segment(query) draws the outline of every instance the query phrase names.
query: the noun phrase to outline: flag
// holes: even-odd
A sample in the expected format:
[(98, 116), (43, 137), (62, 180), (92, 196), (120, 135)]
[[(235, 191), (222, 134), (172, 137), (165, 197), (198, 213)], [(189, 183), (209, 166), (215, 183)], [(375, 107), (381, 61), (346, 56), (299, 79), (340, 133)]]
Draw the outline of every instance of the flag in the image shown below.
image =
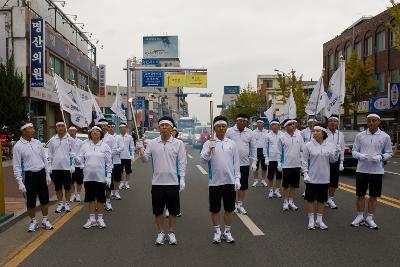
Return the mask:
[(77, 101), (81, 108), (81, 110), (87, 124), (87, 127), (91, 124), (92, 120), (92, 110), (93, 106), (91, 98), (89, 93), (88, 92), (81, 89), (75, 87), (77, 95)]
[(323, 78), (322, 74), (317, 84), (315, 85), (312, 93), (307, 104), (305, 111), (308, 115), (315, 115), (321, 112), (321, 110), (325, 107), (326, 101), (326, 93), (324, 89)]
[(125, 114), (125, 110), (122, 108), (121, 97), (119, 91), (119, 87), (118, 85), (117, 90), (115, 100), (111, 107), (111, 110), (123, 121), (127, 121)]
[(265, 116), (268, 118), (269, 124), (272, 121), (274, 113), (275, 113), (276, 107), (276, 97), (273, 97), (272, 104), (268, 109), (268, 110), (264, 112)]
[(325, 108), (325, 116), (329, 118), (333, 114), (340, 114), (340, 106), (343, 104), (345, 95), (345, 61), (341, 61), (340, 66), (332, 76), (329, 82), (329, 88), (327, 94)]
[(294, 119), (297, 117), (296, 110), (296, 103), (295, 103), (292, 91), (291, 90), (289, 97), (285, 106), (284, 107), (283, 112), (280, 117), (280, 121), (282, 121), (286, 119)]
[(97, 102), (93, 96), (91, 92), (90, 88), (88, 88), (90, 94), (91, 102), (91, 106), (94, 107), (95, 117), (95, 123), (98, 123), (99, 120), (105, 118), (102, 112), (101, 111), (100, 107), (99, 107)]

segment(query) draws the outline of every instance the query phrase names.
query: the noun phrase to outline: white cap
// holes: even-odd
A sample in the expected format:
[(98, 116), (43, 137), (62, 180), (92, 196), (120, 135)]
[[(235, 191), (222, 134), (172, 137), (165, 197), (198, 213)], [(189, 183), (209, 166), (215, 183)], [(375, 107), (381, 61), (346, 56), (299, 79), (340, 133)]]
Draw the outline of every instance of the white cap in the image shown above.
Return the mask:
[(381, 119), (379, 115), (373, 113), (371, 114), (370, 114), (366, 117), (369, 118), (376, 118), (380, 120)]

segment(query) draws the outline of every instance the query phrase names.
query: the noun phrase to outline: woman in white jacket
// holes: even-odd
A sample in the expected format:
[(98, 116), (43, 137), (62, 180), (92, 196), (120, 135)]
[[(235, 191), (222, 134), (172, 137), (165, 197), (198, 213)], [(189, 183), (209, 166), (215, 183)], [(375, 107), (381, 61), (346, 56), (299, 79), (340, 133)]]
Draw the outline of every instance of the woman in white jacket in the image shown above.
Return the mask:
[[(90, 141), (84, 143), (79, 153), (78, 161), (83, 164), (84, 183), (85, 191), (85, 202), (89, 203), (89, 218), (83, 226), (83, 228), (87, 229), (94, 226), (98, 226), (100, 228), (105, 228), (106, 226), (103, 218), (104, 206), (106, 199), (105, 195), (106, 185), (110, 186), (111, 182), (112, 164), (111, 149), (106, 143), (102, 141), (104, 135), (98, 126), (95, 126), (90, 129), (89, 136)], [(95, 215), (97, 208), (97, 222)]]
[[(324, 208), (324, 204), (328, 198), (328, 191), (330, 179), (330, 162), (337, 162), (340, 151), (340, 148), (336, 148), (332, 143), (326, 141), (327, 135), (327, 130), (319, 125), (316, 125), (313, 130), (313, 138), (310, 142), (306, 144), (303, 153), (302, 165), (304, 176), (304, 180), (306, 184), (305, 198), (307, 202), (307, 211), (309, 220), (308, 225), (308, 230), (313, 230), (317, 228), (325, 230), (329, 228), (322, 220)], [(317, 219), (314, 218), (315, 202), (317, 207)]]

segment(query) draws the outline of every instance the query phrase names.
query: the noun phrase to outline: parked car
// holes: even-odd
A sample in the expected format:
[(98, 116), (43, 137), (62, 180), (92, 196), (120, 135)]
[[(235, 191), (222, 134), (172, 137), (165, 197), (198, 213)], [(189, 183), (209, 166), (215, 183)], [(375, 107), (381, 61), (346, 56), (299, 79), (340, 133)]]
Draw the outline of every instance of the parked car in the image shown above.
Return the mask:
[(193, 148), (202, 148), (203, 144), (209, 139), (211, 132), (211, 127), (207, 126), (196, 126), (194, 130), (194, 136), (193, 134), (192, 144)]
[(342, 130), (341, 132), (343, 133), (344, 137), (345, 148), (344, 153), (344, 159), (343, 164), (345, 168), (354, 167), (356, 167), (358, 162), (358, 160), (352, 157), (352, 150), (355, 138), (358, 133), (359, 135), (359, 131), (351, 130)]
[(179, 134), (179, 138), (185, 143), (192, 144), (193, 134), (194, 129), (192, 128), (185, 128), (187, 129), (183, 129)]

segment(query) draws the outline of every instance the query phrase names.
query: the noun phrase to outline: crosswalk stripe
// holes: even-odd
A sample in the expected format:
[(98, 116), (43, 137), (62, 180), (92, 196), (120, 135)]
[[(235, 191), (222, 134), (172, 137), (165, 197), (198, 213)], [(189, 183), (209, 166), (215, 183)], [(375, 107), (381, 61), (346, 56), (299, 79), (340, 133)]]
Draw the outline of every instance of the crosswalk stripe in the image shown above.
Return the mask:
[(246, 215), (241, 214), (237, 213), (236, 214), (243, 223), (250, 231), (253, 235), (254, 236), (262, 236), (265, 234), (260, 230), (262, 229), (258, 228), (256, 224)]
[(203, 175), (207, 175), (208, 174), (207, 171), (205, 171), (203, 167), (200, 165), (196, 165), (197, 167)]
[(400, 173), (393, 172), (387, 171), (384, 172), (386, 173), (398, 175), (400, 175)]
[(189, 154), (186, 155), (191, 159), (194, 158)]

